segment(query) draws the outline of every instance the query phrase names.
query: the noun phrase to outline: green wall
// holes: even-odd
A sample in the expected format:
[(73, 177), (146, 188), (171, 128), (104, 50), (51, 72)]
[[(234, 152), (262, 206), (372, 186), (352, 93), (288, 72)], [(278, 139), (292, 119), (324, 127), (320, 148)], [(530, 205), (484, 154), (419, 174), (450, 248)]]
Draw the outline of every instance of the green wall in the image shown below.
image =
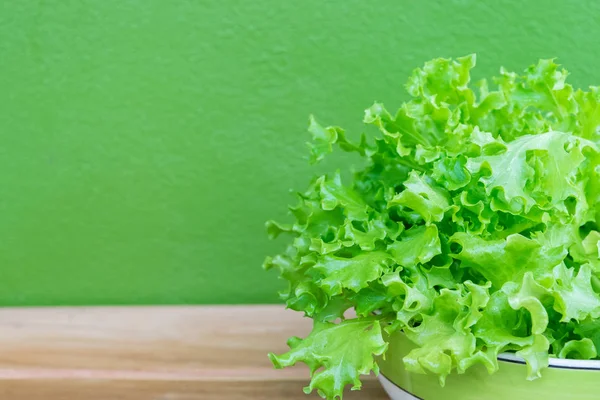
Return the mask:
[(0, 3), (0, 304), (69, 304), (259, 302), (276, 301), (277, 279), (259, 269), (264, 256), (281, 248), (283, 243), (268, 243), (262, 225), (267, 218), (284, 218), (291, 188), (303, 189), (314, 171), (305, 163), (307, 114), (315, 113), (323, 123), (337, 123), (358, 132), (363, 109), (377, 99), (393, 107), (405, 98), (402, 85), (409, 71), (431, 57), (478, 53), (478, 74), (495, 72), (500, 65), (519, 70), (541, 57), (557, 57), (572, 73), (571, 80), (578, 85), (600, 83), (598, 48), (600, 5), (596, 0), (564, 1), (415, 1), (268, 1), (99, 0), (87, 1), (23, 0)]

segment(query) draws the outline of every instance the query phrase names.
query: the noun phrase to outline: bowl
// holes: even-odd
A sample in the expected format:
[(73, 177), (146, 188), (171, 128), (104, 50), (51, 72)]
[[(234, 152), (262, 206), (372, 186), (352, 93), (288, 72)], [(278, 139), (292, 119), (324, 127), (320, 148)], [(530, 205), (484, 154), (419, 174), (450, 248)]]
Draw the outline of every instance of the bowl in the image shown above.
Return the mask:
[(482, 365), (472, 367), (463, 374), (454, 373), (447, 377), (445, 386), (441, 387), (437, 376), (412, 373), (405, 370), (402, 360), (415, 346), (401, 332), (388, 337), (389, 346), (385, 359), (379, 360), (380, 371), (379, 380), (392, 400), (413, 400), (417, 399), (432, 400), (541, 400), (595, 400), (600, 399), (600, 361), (570, 360), (551, 358), (549, 368), (543, 370), (541, 378), (531, 381), (526, 380), (527, 368), (524, 361), (512, 354), (503, 354), (498, 357), (499, 370), (491, 375)]

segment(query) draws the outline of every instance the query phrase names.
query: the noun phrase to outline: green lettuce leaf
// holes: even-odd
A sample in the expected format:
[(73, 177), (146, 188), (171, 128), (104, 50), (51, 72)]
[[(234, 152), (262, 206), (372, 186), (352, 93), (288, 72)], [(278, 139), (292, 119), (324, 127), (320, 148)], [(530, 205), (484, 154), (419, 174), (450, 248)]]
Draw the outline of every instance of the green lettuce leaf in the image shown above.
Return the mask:
[(326, 255), (322, 258), (313, 266), (313, 270), (317, 272), (321, 277), (317, 278), (317, 283), (325, 292), (331, 296), (341, 293), (343, 289), (347, 289), (357, 292), (361, 289), (367, 287), (369, 283), (379, 278), (387, 270), (387, 265), (386, 261), (391, 258), (386, 252), (370, 252), (351, 258), (346, 258)]
[(438, 229), (434, 224), (429, 226), (416, 226), (407, 231), (397, 240), (388, 245), (387, 250), (392, 256), (395, 262), (399, 265), (407, 267), (411, 267), (417, 265), (417, 263), (426, 263), (441, 252), (441, 243), (439, 238)]
[(270, 353), (269, 357), (277, 368), (295, 365), (298, 361), (308, 365), (311, 371), (312, 379), (311, 384), (304, 389), (307, 394), (316, 389), (322, 396), (330, 399), (341, 398), (345, 386), (351, 383), (353, 391), (361, 388), (360, 375), (367, 375), (372, 371), (378, 373), (378, 368), (372, 357), (382, 355), (388, 346), (383, 339), (380, 323), (368, 318), (343, 321), (339, 324), (325, 323), (317, 323), (308, 337), (304, 339), (294, 337), (289, 340), (290, 352), (278, 356)]

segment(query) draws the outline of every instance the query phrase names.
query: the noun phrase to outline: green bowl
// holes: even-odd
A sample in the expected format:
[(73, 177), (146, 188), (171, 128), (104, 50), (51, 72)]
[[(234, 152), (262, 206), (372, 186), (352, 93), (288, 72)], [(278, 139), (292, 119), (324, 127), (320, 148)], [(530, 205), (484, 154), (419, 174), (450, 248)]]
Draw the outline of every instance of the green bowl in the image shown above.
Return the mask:
[(600, 399), (600, 361), (591, 361), (556, 359), (550, 359), (550, 367), (542, 371), (542, 378), (531, 381), (526, 380), (527, 370), (523, 360), (511, 354), (504, 354), (499, 357), (499, 370), (491, 376), (483, 366), (473, 367), (463, 374), (452, 374), (448, 376), (444, 387), (440, 386), (437, 376), (411, 373), (405, 370), (402, 360), (415, 346), (402, 333), (389, 337), (389, 348), (386, 354), (386, 360), (379, 360), (380, 372), (380, 381), (392, 400), (412, 400), (416, 399), (433, 400), (522, 400), (535, 400), (539, 399), (548, 400), (596, 400)]

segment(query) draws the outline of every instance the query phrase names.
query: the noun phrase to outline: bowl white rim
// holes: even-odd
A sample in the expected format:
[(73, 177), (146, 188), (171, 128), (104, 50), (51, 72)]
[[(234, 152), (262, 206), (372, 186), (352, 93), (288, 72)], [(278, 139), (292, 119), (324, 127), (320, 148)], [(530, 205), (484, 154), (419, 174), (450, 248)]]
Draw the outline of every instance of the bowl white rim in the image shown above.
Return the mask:
[[(600, 360), (586, 360), (566, 359), (562, 359), (550, 357), (549, 362), (549, 367), (552, 368), (572, 369), (587, 370), (600, 370)], [(508, 362), (522, 364), (526, 364), (525, 360), (522, 358), (510, 353), (503, 353), (498, 356), (498, 360)]]

